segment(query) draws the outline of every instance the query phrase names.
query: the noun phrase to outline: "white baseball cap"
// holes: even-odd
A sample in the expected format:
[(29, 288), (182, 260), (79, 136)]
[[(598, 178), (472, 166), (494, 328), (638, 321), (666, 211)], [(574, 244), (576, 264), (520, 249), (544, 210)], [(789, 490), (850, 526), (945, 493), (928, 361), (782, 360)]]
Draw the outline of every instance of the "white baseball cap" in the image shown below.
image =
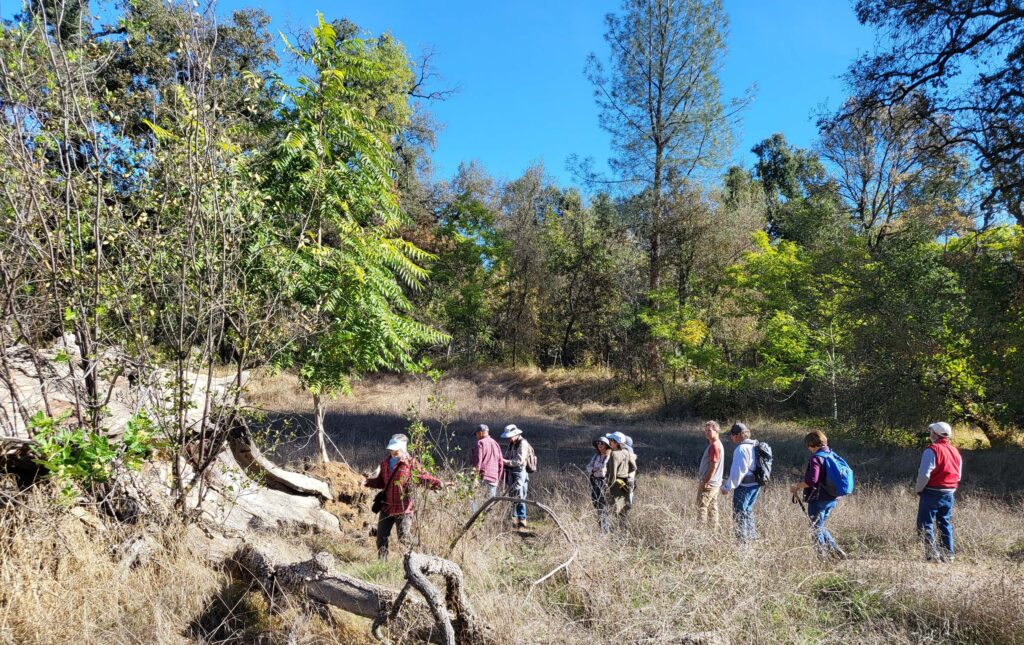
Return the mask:
[(396, 434), (390, 438), (386, 448), (388, 450), (406, 450), (408, 442), (408, 437), (403, 434)]
[(951, 437), (952, 433), (952, 428), (947, 422), (935, 422), (928, 426), (929, 431), (937, 435), (944, 437)]

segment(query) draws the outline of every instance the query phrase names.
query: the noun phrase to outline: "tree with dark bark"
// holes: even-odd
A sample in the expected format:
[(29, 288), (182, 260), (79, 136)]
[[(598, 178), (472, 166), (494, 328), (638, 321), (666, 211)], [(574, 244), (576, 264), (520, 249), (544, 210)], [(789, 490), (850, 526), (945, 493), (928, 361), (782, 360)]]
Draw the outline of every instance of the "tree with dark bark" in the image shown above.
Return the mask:
[(851, 105), (847, 114), (900, 105), (915, 94), (924, 97), (938, 129), (946, 146), (968, 145), (989, 183), (985, 202), (989, 216), (1002, 210), (1024, 225), (1024, 92), (1024, 6), (1017, 0), (859, 0), (855, 8), (860, 22), (877, 28), (889, 40), (884, 50), (859, 58), (849, 74), (857, 93), (869, 101)]

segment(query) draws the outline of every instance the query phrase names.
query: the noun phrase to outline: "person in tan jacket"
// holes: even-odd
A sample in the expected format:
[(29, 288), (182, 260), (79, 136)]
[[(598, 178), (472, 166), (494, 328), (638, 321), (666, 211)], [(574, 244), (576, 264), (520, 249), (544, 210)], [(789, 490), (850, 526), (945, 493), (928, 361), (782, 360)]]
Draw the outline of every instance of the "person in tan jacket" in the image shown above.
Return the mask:
[(624, 518), (631, 508), (630, 497), (630, 483), (635, 476), (637, 467), (634, 455), (625, 449), (623, 442), (623, 434), (616, 432), (606, 436), (611, 446), (611, 449), (606, 468), (605, 483), (608, 489), (611, 510), (620, 518)]

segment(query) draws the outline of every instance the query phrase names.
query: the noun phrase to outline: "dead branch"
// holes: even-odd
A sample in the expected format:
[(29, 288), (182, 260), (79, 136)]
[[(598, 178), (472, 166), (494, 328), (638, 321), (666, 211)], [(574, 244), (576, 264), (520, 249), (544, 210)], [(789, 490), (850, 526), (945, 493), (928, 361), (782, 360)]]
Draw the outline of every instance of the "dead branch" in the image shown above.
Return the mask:
[(454, 538), (449, 546), (449, 557), (456, 545), (475, 523), (477, 519), (483, 515), (497, 502), (522, 503), (538, 508), (550, 517), (573, 550), (569, 558), (537, 580), (532, 583), (527, 595), (528, 599), (537, 585), (550, 578), (559, 571), (566, 570), (578, 556), (578, 547), (572, 539), (553, 510), (541, 503), (532, 500), (506, 496), (495, 496), (485, 501), (469, 518), (458, 535)]

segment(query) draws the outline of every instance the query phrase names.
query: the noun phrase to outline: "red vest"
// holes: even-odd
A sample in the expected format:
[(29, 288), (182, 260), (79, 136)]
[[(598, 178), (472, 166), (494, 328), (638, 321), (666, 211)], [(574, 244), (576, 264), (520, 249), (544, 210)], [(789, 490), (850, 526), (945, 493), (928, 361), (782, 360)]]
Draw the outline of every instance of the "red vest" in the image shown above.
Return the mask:
[(934, 452), (936, 464), (927, 484), (927, 488), (948, 489), (956, 489), (961, 477), (961, 457), (957, 449), (950, 443), (948, 438), (943, 438), (928, 447)]

